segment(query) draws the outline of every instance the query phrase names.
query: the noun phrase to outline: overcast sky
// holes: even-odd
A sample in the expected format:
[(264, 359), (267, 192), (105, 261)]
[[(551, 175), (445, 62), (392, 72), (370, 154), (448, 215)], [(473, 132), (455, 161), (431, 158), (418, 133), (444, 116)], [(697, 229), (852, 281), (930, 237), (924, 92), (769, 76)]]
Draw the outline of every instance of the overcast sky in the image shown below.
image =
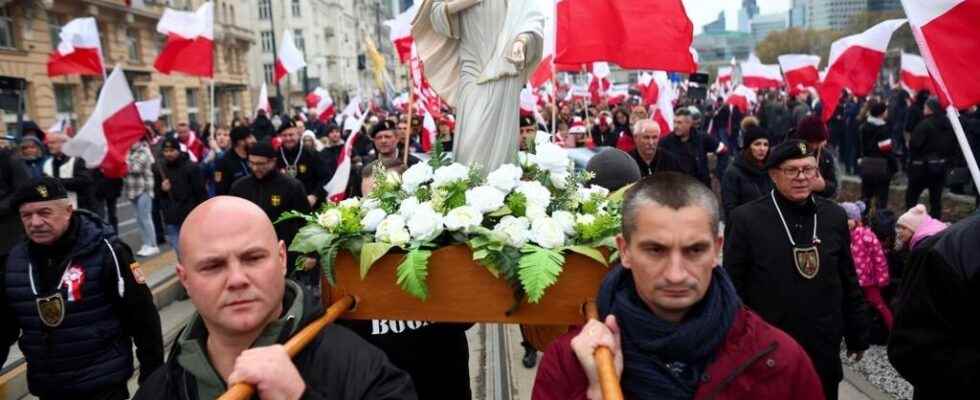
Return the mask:
[[(727, 22), (727, 28), (734, 31), (737, 27), (737, 21), (738, 9), (741, 8), (742, 0), (683, 0), (687, 12), (695, 27), (695, 34), (700, 33), (703, 25), (715, 20), (720, 11), (725, 10)], [(790, 5), (790, 0), (756, 0), (758, 6), (761, 14), (766, 14), (785, 11), (789, 9)]]

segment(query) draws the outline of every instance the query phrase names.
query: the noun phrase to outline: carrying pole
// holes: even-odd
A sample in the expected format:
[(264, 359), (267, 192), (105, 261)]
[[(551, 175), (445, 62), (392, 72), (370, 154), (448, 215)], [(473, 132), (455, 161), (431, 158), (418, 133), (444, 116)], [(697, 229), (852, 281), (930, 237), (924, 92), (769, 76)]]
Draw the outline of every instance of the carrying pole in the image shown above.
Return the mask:
[[(594, 355), (603, 400), (623, 400), (623, 395), (616, 372), (614, 361), (614, 356), (609, 348), (601, 346), (595, 349)], [(585, 304), (586, 318), (598, 320), (598, 313), (594, 301), (590, 301)]]

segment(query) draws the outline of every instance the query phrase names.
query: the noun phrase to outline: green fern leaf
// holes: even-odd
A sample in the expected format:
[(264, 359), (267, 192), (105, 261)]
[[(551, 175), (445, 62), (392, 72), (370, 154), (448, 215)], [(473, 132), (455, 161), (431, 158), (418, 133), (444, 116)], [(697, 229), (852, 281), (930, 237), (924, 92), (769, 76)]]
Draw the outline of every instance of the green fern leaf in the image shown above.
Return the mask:
[(518, 266), (518, 276), (527, 295), (529, 303), (538, 303), (543, 296), (546, 289), (555, 283), (563, 269), (564, 257), (560, 252), (535, 246), (528, 245), (522, 249), (523, 255), (520, 259)]
[(401, 288), (410, 294), (424, 301), (428, 296), (428, 290), (426, 284), (428, 261), (432, 251), (417, 249), (413, 249), (407, 253), (402, 263), (398, 266), (396, 271), (397, 281)]

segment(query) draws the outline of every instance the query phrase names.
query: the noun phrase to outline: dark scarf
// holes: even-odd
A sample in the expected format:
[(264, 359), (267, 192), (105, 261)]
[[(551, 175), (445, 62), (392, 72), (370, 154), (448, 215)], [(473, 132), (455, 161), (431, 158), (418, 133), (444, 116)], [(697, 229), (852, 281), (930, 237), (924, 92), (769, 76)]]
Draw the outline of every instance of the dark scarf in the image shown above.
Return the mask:
[(700, 378), (717, 349), (724, 340), (735, 318), (740, 302), (728, 275), (719, 267), (713, 270), (710, 286), (703, 299), (694, 306), (679, 324), (660, 319), (647, 306), (636, 292), (632, 274), (620, 266), (608, 273), (599, 291), (597, 303), (601, 317), (614, 313), (620, 326), (624, 361), (624, 368), (621, 384), (626, 398), (647, 399), (692, 399), (700, 382)]

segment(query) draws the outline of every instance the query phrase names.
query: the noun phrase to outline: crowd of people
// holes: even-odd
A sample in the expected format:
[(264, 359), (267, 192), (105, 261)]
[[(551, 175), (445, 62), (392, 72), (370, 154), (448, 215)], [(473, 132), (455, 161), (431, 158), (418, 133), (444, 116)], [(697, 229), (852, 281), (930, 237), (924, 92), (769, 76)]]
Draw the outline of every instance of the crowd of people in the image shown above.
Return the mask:
[[(534, 390), (534, 399), (594, 398), (598, 389), (592, 351), (601, 344), (614, 350), (627, 398), (836, 398), (842, 375), (841, 342), (856, 361), (871, 344), (888, 345), (893, 364), (926, 397), (968, 387), (979, 373), (980, 349), (962, 341), (980, 328), (963, 313), (949, 316), (976, 296), (968, 239), (977, 237), (976, 216), (952, 226), (941, 222), (943, 195), (950, 183), (961, 191), (964, 159), (937, 99), (896, 91), (859, 100), (846, 94), (828, 125), (820, 121), (820, 104), (804, 91), (791, 97), (776, 91), (761, 94), (761, 102), (744, 111), (723, 101), (681, 97), (669, 131), (634, 97), (617, 104), (577, 100), (542, 106), (539, 114), (522, 115), (519, 132), (487, 132), (519, 136), (522, 150), (543, 130), (564, 147), (584, 152), (594, 183), (614, 190), (634, 184), (625, 197), (623, 234), (617, 240), (622, 262), (610, 271), (597, 297), (602, 320), (572, 329), (553, 343), (541, 361)], [(301, 114), (258, 115), (222, 126), (147, 121), (145, 135), (128, 150), (126, 177), (110, 178), (61, 151), (69, 137), (24, 123), (19, 138), (6, 138), (0, 155), (0, 256), (4, 262), (2, 356), (19, 339), (28, 363), (31, 392), (45, 398), (84, 393), (95, 398), (127, 398), (126, 381), (133, 371), (129, 347), (136, 343), (143, 386), (135, 398), (173, 398), (188, 390), (209, 399), (237, 380), (259, 384), (260, 395), (317, 393), (321, 397), (470, 398), (466, 325), (412, 321), (364, 321), (326, 330), (292, 367), (278, 343), (319, 314), (319, 270), (314, 262), (286, 249), (303, 221), (270, 224), (287, 211), (308, 212), (331, 200), (325, 186), (338, 172), (338, 161), (349, 156), (352, 165), (345, 197), (360, 197), (371, 191), (376, 165), (398, 173), (427, 157), (421, 117), (375, 108), (358, 131)], [(179, 255), (177, 273), (198, 311), (164, 364), (159, 319), (137, 261), (159, 254), (165, 242)], [(119, 238), (118, 201), (123, 195), (134, 207), (141, 247), (133, 253)], [(67, 277), (76, 264), (89, 277), (80, 296), (95, 296), (87, 315), (61, 297), (62, 286), (83, 285)], [(980, 145), (980, 113), (975, 106), (961, 115), (972, 145)], [(453, 119), (438, 118), (435, 139), (448, 152), (453, 146)], [(841, 202), (845, 174), (860, 177), (859, 201)], [(903, 206), (894, 207), (888, 196), (901, 175), (908, 182)], [(215, 286), (232, 279), (248, 296), (229, 295)], [(538, 352), (525, 342), (524, 366), (535, 367)], [(919, 195), (929, 190), (928, 207), (918, 204)], [(81, 328), (98, 321), (98, 330)], [(952, 389), (939, 382), (955, 379)]]

